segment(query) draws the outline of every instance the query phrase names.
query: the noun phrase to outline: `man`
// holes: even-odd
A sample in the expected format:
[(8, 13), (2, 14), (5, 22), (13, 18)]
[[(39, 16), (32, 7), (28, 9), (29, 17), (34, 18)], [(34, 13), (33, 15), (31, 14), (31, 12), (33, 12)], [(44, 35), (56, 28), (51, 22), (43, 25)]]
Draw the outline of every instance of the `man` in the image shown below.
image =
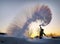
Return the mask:
[(46, 37), (46, 34), (44, 32), (44, 28), (43, 30), (40, 24), (39, 27), (40, 25), (40, 31), (39, 36), (34, 37), (37, 38), (38, 38), (42, 39), (43, 35), (43, 33)]
[(45, 37), (46, 35), (44, 32), (44, 28), (43, 30), (40, 24), (40, 33), (39, 38), (42, 39), (44, 33)]

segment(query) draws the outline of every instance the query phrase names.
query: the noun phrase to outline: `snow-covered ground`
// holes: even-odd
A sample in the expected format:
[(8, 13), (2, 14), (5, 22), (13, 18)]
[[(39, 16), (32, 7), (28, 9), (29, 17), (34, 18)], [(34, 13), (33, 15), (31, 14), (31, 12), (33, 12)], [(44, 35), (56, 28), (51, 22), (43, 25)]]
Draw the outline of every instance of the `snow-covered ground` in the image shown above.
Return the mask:
[(47, 38), (42, 39), (34, 38), (36, 39), (32, 39), (24, 38), (26, 39), (22, 38), (10, 37), (5, 37), (7, 36), (3, 37), (5, 36), (0, 36), (0, 44), (60, 44), (60, 40), (56, 39), (57, 40), (53, 39), (45, 39)]

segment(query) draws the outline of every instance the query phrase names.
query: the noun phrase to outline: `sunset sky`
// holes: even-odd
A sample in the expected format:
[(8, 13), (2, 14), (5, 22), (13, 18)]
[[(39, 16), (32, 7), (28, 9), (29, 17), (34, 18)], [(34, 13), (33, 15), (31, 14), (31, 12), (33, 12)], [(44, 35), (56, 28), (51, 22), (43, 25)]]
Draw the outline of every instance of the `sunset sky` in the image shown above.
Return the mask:
[[(52, 14), (52, 19), (50, 23), (46, 26), (43, 27), (44, 26), (42, 26), (45, 30), (45, 33), (49, 34), (50, 33), (56, 33), (60, 35), (60, 1), (58, 0), (54, 0), (50, 1), (52, 0), (48, 1), (47, 0), (45, 1), (40, 1), (42, 0), (38, 1), (37, 0), (35, 1), (0, 1), (0, 32), (7, 32), (7, 29), (10, 24), (14, 19), (15, 16), (16, 18), (16, 14), (17, 15), (24, 9), (22, 8), (26, 8), (26, 5), (28, 8), (29, 4), (31, 6), (35, 4), (40, 4), (44, 5), (42, 4), (48, 5), (51, 10)], [(20, 13), (20, 15), (21, 15), (21, 14)]]

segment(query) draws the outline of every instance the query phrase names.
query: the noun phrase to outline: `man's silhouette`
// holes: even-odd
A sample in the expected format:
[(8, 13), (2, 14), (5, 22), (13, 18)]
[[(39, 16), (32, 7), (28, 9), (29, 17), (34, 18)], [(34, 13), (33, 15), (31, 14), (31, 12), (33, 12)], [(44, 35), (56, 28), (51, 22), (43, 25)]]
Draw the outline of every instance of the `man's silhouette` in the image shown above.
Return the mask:
[(39, 38), (42, 39), (44, 33), (45, 37), (46, 35), (44, 32), (44, 28), (43, 30), (40, 24), (40, 33)]
[(37, 38), (38, 38), (42, 39), (43, 35), (43, 33), (46, 37), (46, 34), (44, 32), (44, 28), (43, 30), (40, 24), (39, 27), (40, 25), (40, 31), (39, 36), (34, 37)]

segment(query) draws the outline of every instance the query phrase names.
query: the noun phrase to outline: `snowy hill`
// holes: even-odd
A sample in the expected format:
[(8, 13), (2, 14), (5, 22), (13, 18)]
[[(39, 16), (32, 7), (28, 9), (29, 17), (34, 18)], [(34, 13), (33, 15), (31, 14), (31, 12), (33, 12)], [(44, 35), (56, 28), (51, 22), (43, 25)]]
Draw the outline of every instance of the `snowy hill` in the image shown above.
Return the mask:
[(0, 44), (60, 44), (60, 40), (59, 39), (53, 40), (55, 39), (36, 39), (38, 40), (31, 39), (30, 41), (25, 39), (12, 37), (4, 37), (0, 36)]

